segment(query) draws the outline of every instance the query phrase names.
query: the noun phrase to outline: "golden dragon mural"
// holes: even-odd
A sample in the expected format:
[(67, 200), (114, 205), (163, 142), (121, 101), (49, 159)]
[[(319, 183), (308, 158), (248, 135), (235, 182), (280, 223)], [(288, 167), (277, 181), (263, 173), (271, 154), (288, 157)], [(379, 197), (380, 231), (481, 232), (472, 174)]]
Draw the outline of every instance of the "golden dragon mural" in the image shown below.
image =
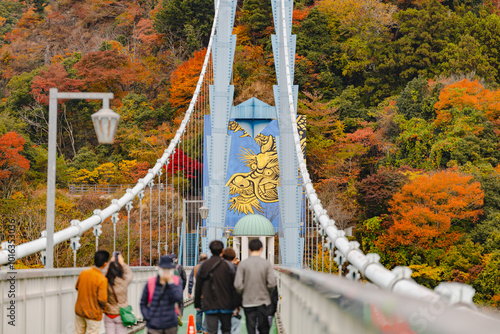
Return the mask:
[[(255, 137), (256, 142), (260, 148), (260, 153), (254, 153), (252, 150), (242, 147), (238, 159), (251, 170), (243, 173), (236, 173), (231, 176), (226, 184), (229, 187), (230, 195), (236, 195), (229, 200), (230, 205), (229, 210), (234, 212), (248, 214), (253, 214), (257, 211), (263, 213), (261, 202), (266, 203), (273, 203), (278, 201), (279, 169), (278, 158), (276, 146), (276, 140), (274, 136), (260, 134)], [(306, 136), (306, 120), (305, 116), (298, 116), (297, 121), (297, 125), (301, 139), (301, 147), (305, 154)], [(229, 129), (235, 133), (242, 130), (245, 134), (239, 137), (249, 136), (236, 121), (229, 122)]]

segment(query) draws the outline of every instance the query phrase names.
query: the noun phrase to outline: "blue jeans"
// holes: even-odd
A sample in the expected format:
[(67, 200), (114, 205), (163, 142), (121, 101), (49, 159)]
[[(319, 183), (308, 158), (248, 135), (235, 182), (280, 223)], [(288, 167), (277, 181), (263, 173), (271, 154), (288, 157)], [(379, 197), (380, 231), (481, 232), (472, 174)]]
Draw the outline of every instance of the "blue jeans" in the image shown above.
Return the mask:
[(201, 331), (200, 330), (205, 332), (207, 331), (206, 324), (206, 319), (203, 319), (204, 312), (202, 311), (198, 311), (197, 309), (196, 314), (196, 330), (199, 331)]
[[(241, 325), (241, 318), (239, 319), (233, 316), (231, 322), (231, 334), (238, 334), (240, 333)], [(241, 316), (242, 312), (242, 311), (240, 311), (239, 313)]]

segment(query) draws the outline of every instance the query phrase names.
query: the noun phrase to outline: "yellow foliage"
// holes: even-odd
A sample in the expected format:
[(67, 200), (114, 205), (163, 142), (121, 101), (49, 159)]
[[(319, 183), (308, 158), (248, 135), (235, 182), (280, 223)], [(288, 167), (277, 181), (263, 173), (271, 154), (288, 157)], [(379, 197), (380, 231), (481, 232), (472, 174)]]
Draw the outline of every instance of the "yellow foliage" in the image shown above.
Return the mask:
[(421, 176), (423, 172), (421, 171), (403, 171), (402, 174), (408, 177), (408, 180), (412, 181)]
[(5, 24), (6, 20), (5, 18), (0, 16), (0, 27), (1, 27)]
[(98, 177), (98, 174), (94, 171), (89, 171), (86, 169), (80, 169), (71, 174), (72, 177), (74, 181), (74, 183), (83, 184), (90, 184), (95, 183)]
[(61, 63), (65, 58), (64, 57), (64, 56), (58, 54), (58, 55), (53, 56), (51, 59), (51, 64)]
[(440, 267), (433, 267), (426, 264), (422, 264), (420, 265), (410, 265), (409, 268), (413, 270), (412, 277), (415, 278), (420, 278), (437, 281), (442, 281), (442, 276), (444, 273), (444, 269)]
[(94, 173), (97, 173), (98, 177), (98, 180), (97, 180), (99, 184), (108, 184), (113, 182), (116, 173), (114, 164), (110, 162), (102, 164), (94, 170)]
[(43, 263), (38, 263), (31, 265), (28, 266), (24, 264), (21, 260), (19, 260), (14, 264), (14, 268), (17, 269), (30, 269), (39, 268), (43, 268), (45, 267), (41, 264)]
[(57, 195), (56, 198), (55, 202), (56, 212), (57, 215), (62, 215), (66, 217), (72, 217), (76, 215), (76, 212), (74, 212), (75, 204), (72, 202), (66, 197), (62, 197)]
[(23, 199), (25, 198), (23, 194), (19, 191), (16, 192), (11, 195), (11, 199), (15, 200), (19, 199)]
[(500, 294), (496, 295), (492, 297), (493, 305), (495, 307), (499, 307), (500, 305)]
[(237, 35), (237, 45), (249, 45), (251, 44), (250, 31), (249, 27), (248, 27), (244, 25), (236, 25), (233, 30), (233, 34)]
[(119, 168), (119, 173), (117, 173), (116, 180), (114, 180), (118, 183), (132, 183), (133, 181), (132, 176), (131, 178), (131, 173), (133, 169), (137, 164), (137, 160), (124, 160), (120, 162), (119, 161), (118, 170)]

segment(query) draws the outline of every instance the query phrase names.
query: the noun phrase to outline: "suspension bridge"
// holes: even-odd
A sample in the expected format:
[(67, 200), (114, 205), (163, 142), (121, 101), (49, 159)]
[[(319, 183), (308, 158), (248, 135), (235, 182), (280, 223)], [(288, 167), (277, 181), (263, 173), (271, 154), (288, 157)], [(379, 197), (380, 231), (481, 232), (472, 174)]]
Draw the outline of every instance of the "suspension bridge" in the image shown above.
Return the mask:
[[(110, 222), (113, 226), (113, 250), (116, 249), (116, 228), (128, 231), (126, 249), (120, 249), (129, 263), (133, 263), (134, 279), (129, 288), (129, 301), (135, 311), (139, 314), (139, 301), (145, 281), (156, 272), (155, 265), (160, 255), (175, 252), (188, 269), (196, 263), (199, 251), (207, 251), (208, 242), (217, 238), (233, 244), (239, 256), (245, 256), (248, 237), (265, 238), (267, 249), (265, 256), (275, 264), (280, 297), (276, 323), (279, 331), (285, 333), (498, 333), (500, 321), (497, 315), (480, 310), (473, 304), (474, 288), (458, 283), (441, 283), (434, 291), (411, 280), (411, 270), (405, 266), (388, 270), (380, 264), (379, 254), (363, 254), (358, 242), (349, 240), (330, 217), (315, 190), (308, 172), (304, 152), (305, 135), (301, 130), (301, 120), (296, 116), (298, 87), (294, 85), (295, 35), (291, 35), (293, 0), (271, 0), (276, 34), (272, 38), (277, 83), (273, 88), (275, 105), (271, 106), (254, 99), (235, 107), (233, 101), (232, 68), (237, 36), (232, 34), (237, 0), (216, 0), (213, 24), (202, 69), (188, 109), (173, 138), (156, 165), (121, 197), (113, 200), (107, 208), (95, 208), (93, 216), (82, 221), (72, 220), (70, 226), (53, 234), (53, 244), (70, 241), (76, 259), (80, 245), (80, 236), (92, 229), (98, 245), (102, 224)], [(75, 281), (82, 268), (51, 268), (52, 262), (47, 259), (47, 232), (38, 239), (16, 245), (4, 241), (0, 254), (1, 317), (0, 328), (2, 333), (70, 333), (74, 331)], [(258, 231), (237, 234), (239, 219), (254, 213), (261, 213), (274, 210), (273, 217), (266, 217), (272, 226), (271, 233)], [(340, 266), (348, 264), (344, 278), (328, 273), (313, 272), (312, 261), (325, 261), (323, 251)], [(9, 265), (15, 260), (38, 255), (45, 269), (16, 270)], [(235, 151), (236, 138), (249, 138), (259, 145), (260, 153), (255, 154), (251, 149)], [(139, 229), (139, 241), (131, 241), (130, 232), (136, 225)], [(15, 307), (16, 326), (10, 326), (12, 313), (9, 309), (13, 303)], [(232, 167), (237, 153), (242, 157), (239, 168)], [(206, 205), (206, 217), (198, 218), (198, 209)]]

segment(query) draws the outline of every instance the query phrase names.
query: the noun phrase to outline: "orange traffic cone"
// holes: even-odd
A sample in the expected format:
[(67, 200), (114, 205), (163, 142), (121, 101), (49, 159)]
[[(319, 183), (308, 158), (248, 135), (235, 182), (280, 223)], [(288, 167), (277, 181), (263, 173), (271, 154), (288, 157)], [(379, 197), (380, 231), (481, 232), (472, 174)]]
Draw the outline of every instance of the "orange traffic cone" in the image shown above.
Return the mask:
[(188, 325), (187, 334), (194, 334), (196, 333), (196, 329), (195, 325), (194, 316), (193, 314), (190, 314), (189, 317)]

